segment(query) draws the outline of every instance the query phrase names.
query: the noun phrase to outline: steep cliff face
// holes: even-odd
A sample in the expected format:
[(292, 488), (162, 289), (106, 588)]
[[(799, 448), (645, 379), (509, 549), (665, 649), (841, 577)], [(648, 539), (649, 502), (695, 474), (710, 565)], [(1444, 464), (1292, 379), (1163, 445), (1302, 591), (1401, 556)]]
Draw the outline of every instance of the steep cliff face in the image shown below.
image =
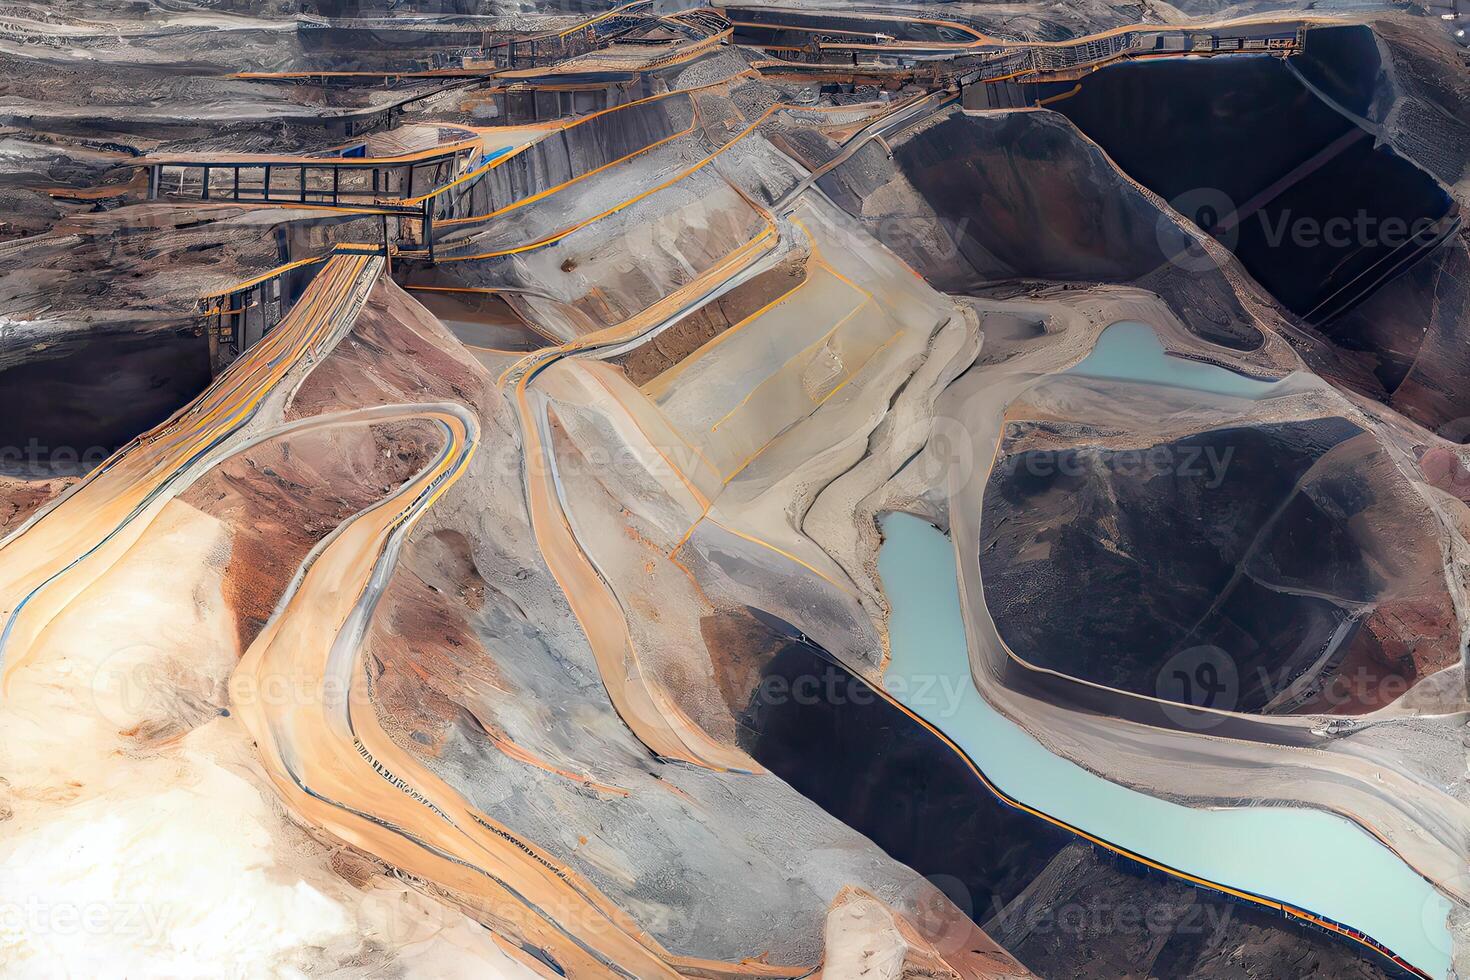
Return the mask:
[[(1120, 168), (1225, 242), (1253, 277), (1286, 307), (1309, 322), (1324, 322), (1351, 306), (1350, 300), (1433, 242), (1452, 201), (1434, 178), (1375, 139), (1374, 129), (1349, 117), (1363, 100), (1356, 90), (1371, 86), (1377, 66), (1322, 54), (1302, 70), (1292, 60), (1266, 57), (1186, 61), (1137, 62), (1108, 68), (1086, 79), (1077, 92), (1054, 106), (1106, 150)], [(1333, 73), (1336, 89), (1359, 104), (1341, 111), (1315, 93), (1306, 72)], [(1309, 33), (1306, 58), (1315, 50)]]
[(1098, 72), (1054, 107), (1100, 144), (1123, 171), (1157, 193), (1224, 243), (1258, 283), (1300, 319), (1305, 357), (1339, 384), (1388, 403), (1432, 431), (1470, 413), (1458, 376), (1462, 373), (1467, 254), (1465, 234), (1457, 219), (1465, 198), (1463, 174), (1470, 155), (1462, 110), (1470, 90), (1451, 50), (1408, 43), (1405, 26), (1386, 20), (1375, 33), (1364, 25), (1310, 30), (1300, 57), (1129, 64)]
[(1132, 283), (1164, 295), (1190, 328), (1204, 338), (1236, 349), (1254, 349), (1261, 341), (1229, 280), (1213, 267), (1177, 261), (1195, 248), (1187, 232), (1150, 197), (1116, 168), (1106, 155), (1061, 116), (1043, 111), (980, 113), (953, 111), (895, 137), (891, 158), (871, 145), (821, 180), (821, 187), (877, 237), (947, 292), (967, 292), (1003, 280)]
[[(1437, 521), (1377, 439), (1341, 417), (1235, 425), (1158, 443), (1141, 433), (1120, 433), (1104, 419), (1027, 421), (1024, 407), (1011, 427), (986, 493), (981, 556), (988, 605), (1011, 649), (1031, 663), (1126, 691), (1198, 703), (1198, 678), (1189, 675), (1207, 661), (1219, 688), (1216, 707), (1249, 712), (1366, 712), (1394, 701), (1418, 680), (1458, 661), (1458, 625), (1437, 553)], [(1408, 617), (1418, 640), (1408, 645), (1394, 625)]]

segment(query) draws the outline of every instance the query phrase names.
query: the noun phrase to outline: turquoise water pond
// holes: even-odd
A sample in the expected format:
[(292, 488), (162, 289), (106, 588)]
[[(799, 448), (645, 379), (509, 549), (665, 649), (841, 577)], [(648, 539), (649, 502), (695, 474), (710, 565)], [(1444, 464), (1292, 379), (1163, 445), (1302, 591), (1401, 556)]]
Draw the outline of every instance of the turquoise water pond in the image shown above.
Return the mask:
[[(1359, 929), (1435, 978), (1448, 975), (1450, 940), (1444, 924), (1448, 901), (1376, 839), (1344, 818), (1321, 811), (1290, 807), (1208, 810), (1177, 805), (1111, 783), (1055, 755), (991, 707), (973, 686), (961, 613), (954, 550), (948, 537), (926, 522), (905, 513), (885, 516), (879, 570), (892, 607), (890, 630), (892, 659), (884, 683), (898, 700), (953, 739), (1001, 790), (1032, 807), (1120, 846), (1204, 878), (1286, 902)], [(1257, 399), (1279, 384), (1251, 379), (1225, 369), (1166, 355), (1152, 330), (1142, 323), (1120, 322), (1105, 329), (1091, 354), (1068, 372), (1076, 375), (1164, 385)]]
[(1167, 354), (1151, 327), (1138, 322), (1122, 321), (1106, 327), (1087, 357), (1064, 373), (1076, 376), (1146, 383), (1252, 399), (1271, 393), (1279, 383), (1254, 379), (1220, 367)]

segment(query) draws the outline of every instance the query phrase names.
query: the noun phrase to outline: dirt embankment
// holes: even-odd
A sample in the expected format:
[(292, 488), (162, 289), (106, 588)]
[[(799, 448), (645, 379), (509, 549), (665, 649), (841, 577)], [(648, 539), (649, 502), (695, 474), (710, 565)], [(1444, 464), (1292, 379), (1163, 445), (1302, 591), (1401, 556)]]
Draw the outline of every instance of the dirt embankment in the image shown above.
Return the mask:
[(442, 529), (414, 540), (404, 551), (398, 570), (377, 611), (367, 653), (373, 700), (386, 728), (400, 744), (415, 744), (417, 751), (437, 755), (455, 722), (466, 717), (466, 691), (482, 691), (505, 686), (492, 657), (480, 655), (481, 641), (470, 624), (485, 602), (487, 586), (476, 569), (471, 542), (458, 530)]
[(1463, 229), (1429, 256), (1377, 291), (1373, 296), (1322, 330), (1331, 347), (1321, 373), (1335, 380), (1355, 376), (1337, 368), (1338, 364), (1361, 364), (1378, 386), (1355, 385), (1365, 395), (1377, 398), (1427, 428), (1457, 442), (1470, 438), (1470, 387), (1463, 383), (1470, 370), (1470, 241)]
[(286, 413), (289, 420), (327, 412), (385, 404), (442, 401), (472, 402), (482, 396), (485, 377), (462, 359), (468, 355), (435, 318), (399, 287), (385, 281), (379, 284), (352, 331), (323, 363), (312, 372), (295, 395)]
[(1189, 254), (1190, 240), (1181, 228), (1060, 115), (1048, 112), (969, 113), (953, 110), (894, 139), (891, 158), (872, 143), (820, 181), (824, 191), (939, 288), (952, 293), (972, 292), (994, 282), (1014, 280), (1134, 284), (1161, 294), (1191, 330), (1208, 341), (1239, 349), (1255, 349), (1261, 339), (1224, 274), (1186, 269), (1172, 259)]
[(425, 422), (333, 426), (269, 440), (233, 457), (211, 470), (179, 498), (236, 528), (223, 588), (235, 616), (240, 649), (246, 648), (269, 617), (290, 579), (313, 546), (346, 520), (400, 486), (426, 465), (442, 443), (442, 434)]
[(987, 599), (998, 628), (1018, 655), (1034, 664), (1135, 693), (1189, 700), (1193, 693), (1170, 682), (1171, 671), (1208, 658), (1226, 663), (1232, 674), (1221, 689), (1235, 711), (1362, 714), (1392, 702), (1420, 679), (1458, 661), (1459, 627), (1439, 560), (1438, 525), (1374, 438), (1341, 418), (1220, 428), (1138, 450), (1118, 452), (1090, 445), (1099, 430), (1069, 422), (1012, 422), (1004, 454), (987, 488), (981, 556)]
[(805, 281), (807, 273), (804, 253), (793, 253), (771, 269), (756, 276), (710, 303), (700, 307), (645, 343), (615, 359), (634, 385), (642, 385), (680, 362), (703, 345), (755, 313)]
[(0, 538), (7, 534), (26, 520), (30, 515), (63, 492), (78, 478), (37, 479), (18, 479), (0, 476)]

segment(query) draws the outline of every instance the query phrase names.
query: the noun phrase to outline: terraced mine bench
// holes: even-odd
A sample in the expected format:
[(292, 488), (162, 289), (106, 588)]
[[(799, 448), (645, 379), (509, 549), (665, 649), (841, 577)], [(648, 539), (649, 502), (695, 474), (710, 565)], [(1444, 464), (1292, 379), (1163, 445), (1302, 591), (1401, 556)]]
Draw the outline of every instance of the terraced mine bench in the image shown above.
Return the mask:
[(324, 264), (334, 255), (357, 254), (388, 255), (386, 246), (361, 244), (339, 244), (325, 254), (285, 263), (223, 290), (201, 296), (199, 316), (206, 328), (212, 372), (216, 375), (260, 340), (282, 321)]
[(465, 60), (465, 67), (483, 69), (542, 67), (595, 50), (616, 37), (640, 26), (652, 19), (653, 0), (635, 0), (586, 20), (570, 28), (557, 32), (550, 32), (527, 38), (514, 38), (496, 42), (487, 42), (482, 48), (478, 58)]

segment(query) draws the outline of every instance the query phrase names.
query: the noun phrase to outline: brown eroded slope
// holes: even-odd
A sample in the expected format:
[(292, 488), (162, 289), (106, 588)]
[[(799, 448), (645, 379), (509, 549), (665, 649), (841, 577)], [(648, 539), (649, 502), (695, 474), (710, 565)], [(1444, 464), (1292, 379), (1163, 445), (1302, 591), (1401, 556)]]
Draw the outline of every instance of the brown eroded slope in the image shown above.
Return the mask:
[(180, 500), (224, 521), (236, 530), (223, 587), (235, 612), (241, 651), (246, 648), (270, 616), (292, 573), (315, 544), (354, 514), (396, 489), (440, 449), (441, 434), (420, 423), (345, 424), (276, 437), (225, 460), (180, 495)]

